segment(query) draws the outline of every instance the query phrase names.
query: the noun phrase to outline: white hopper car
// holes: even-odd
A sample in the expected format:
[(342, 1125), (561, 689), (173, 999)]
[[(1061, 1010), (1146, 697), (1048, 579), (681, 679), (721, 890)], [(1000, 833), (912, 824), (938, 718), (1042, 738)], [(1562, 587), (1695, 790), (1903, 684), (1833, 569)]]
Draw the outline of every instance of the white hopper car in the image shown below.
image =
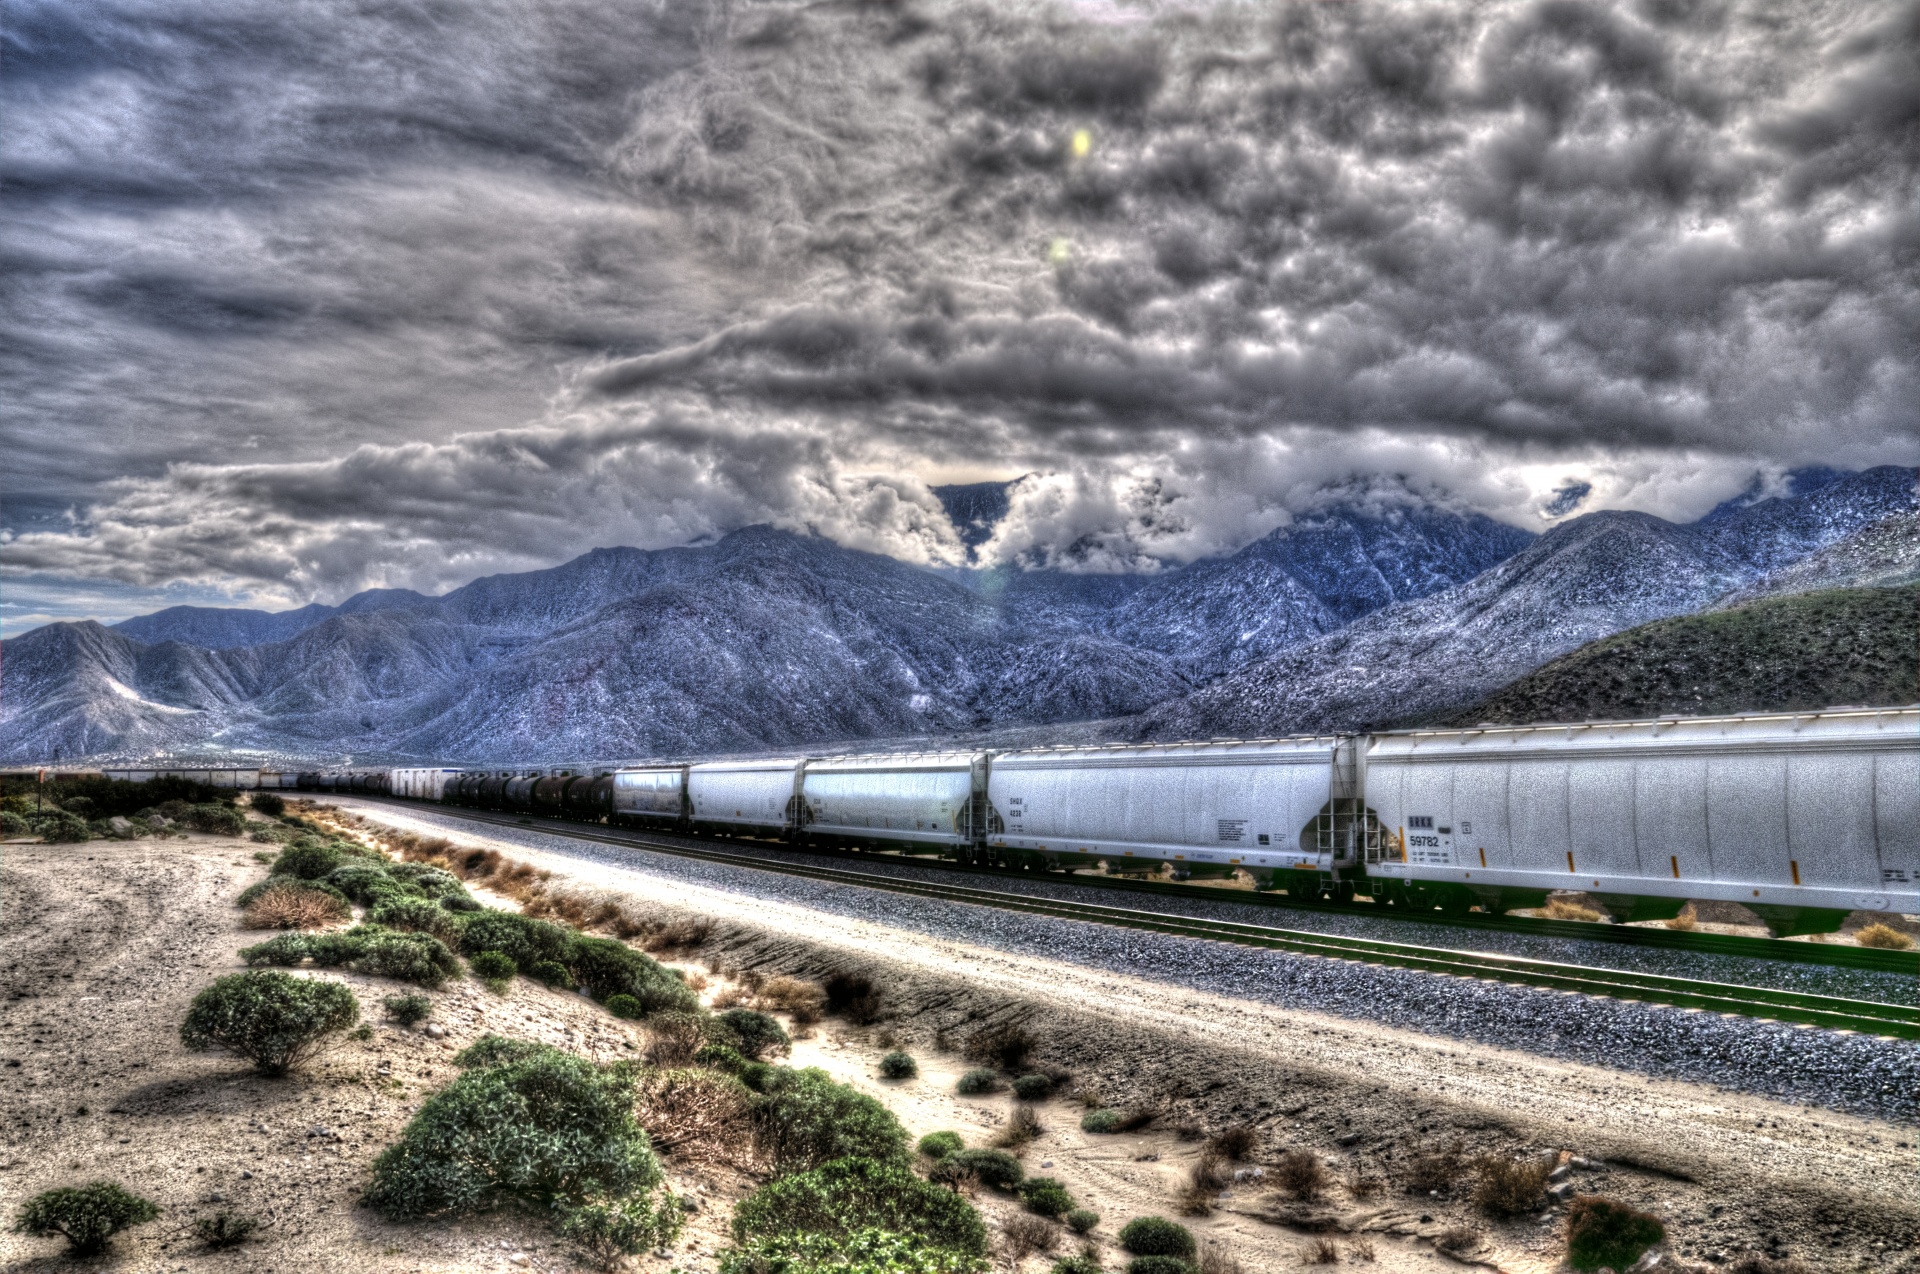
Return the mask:
[[(1690, 899), (1740, 901), (1782, 934), (1831, 931), (1854, 909), (1920, 912), (1920, 708), (1359, 734), (1274, 740), (777, 759), (613, 768), (610, 800), (585, 798), (606, 788), (604, 770), (556, 786), (551, 804), (573, 816), (704, 832), (943, 853), (969, 861), (1055, 868), (1104, 861), (1111, 872), (1172, 867), (1178, 876), (1247, 872), (1266, 885), (1342, 899), (1361, 894), (1393, 906), (1500, 910), (1539, 905), (1551, 890), (1583, 891), (1623, 919), (1671, 917)], [(501, 808), (534, 808), (527, 782), (441, 782), (448, 800)]]

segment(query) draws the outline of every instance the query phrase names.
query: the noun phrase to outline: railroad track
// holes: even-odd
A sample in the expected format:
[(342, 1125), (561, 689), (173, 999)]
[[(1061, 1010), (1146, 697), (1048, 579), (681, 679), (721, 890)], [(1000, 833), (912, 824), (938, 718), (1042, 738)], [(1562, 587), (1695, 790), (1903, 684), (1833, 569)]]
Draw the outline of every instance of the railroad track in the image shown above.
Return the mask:
[(1920, 1010), (1906, 1006), (1782, 990), (1573, 965), (1493, 953), (1479, 953), (1172, 915), (1101, 904), (1044, 899), (955, 884), (936, 883), (719, 850), (671, 836), (583, 827), (578, 824), (460, 809), (453, 816), (508, 827), (531, 826), (570, 838), (624, 848), (635, 848), (831, 883), (1077, 921), (1488, 981), (1911, 1040), (1920, 1039)]

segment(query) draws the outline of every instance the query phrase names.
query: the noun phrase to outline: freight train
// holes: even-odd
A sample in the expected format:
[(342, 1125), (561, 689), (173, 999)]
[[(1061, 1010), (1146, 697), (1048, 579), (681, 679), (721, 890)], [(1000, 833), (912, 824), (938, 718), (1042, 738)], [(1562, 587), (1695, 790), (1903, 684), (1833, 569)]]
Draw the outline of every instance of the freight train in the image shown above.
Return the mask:
[(682, 833), (942, 855), (973, 864), (1063, 870), (1104, 864), (1109, 873), (1172, 871), (1177, 879), (1247, 873), (1262, 887), (1346, 902), (1360, 896), (1392, 908), (1501, 911), (1540, 906), (1553, 891), (1580, 891), (1622, 921), (1671, 918), (1691, 899), (1744, 903), (1781, 936), (1834, 931), (1852, 910), (1920, 912), (1920, 707), (1598, 723), (1401, 731), (1261, 740), (779, 758), (549, 769), (410, 768), (301, 775), (303, 788), (355, 791)]

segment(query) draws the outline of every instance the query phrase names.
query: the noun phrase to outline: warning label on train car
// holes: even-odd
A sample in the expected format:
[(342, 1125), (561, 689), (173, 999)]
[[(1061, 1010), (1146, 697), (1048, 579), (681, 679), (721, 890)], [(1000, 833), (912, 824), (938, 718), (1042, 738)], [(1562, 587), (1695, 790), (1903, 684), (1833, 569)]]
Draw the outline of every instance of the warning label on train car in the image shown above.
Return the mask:
[(1248, 820), (1243, 818), (1221, 818), (1217, 820), (1218, 840), (1224, 843), (1239, 843), (1245, 840)]

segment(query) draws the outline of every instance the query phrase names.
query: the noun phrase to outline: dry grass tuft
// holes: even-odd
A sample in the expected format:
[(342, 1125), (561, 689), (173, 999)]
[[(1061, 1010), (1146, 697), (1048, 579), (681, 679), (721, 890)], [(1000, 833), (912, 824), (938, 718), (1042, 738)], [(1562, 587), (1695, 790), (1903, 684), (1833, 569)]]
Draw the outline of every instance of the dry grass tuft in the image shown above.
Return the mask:
[(717, 1012), (731, 1008), (749, 1005), (753, 1000), (753, 995), (743, 987), (735, 984), (721, 989), (715, 996), (712, 1002), (712, 1009)]
[(1370, 1263), (1377, 1259), (1376, 1249), (1372, 1241), (1366, 1238), (1360, 1238), (1352, 1241), (1348, 1247), (1348, 1256), (1351, 1261)]
[(1018, 1152), (1024, 1149), (1045, 1132), (1034, 1109), (1030, 1105), (1020, 1104), (1015, 1106), (1006, 1124), (990, 1142), (993, 1147)]
[(986, 1027), (969, 1036), (962, 1046), (962, 1055), (966, 1060), (993, 1065), (1010, 1072), (1020, 1070), (1038, 1042), (1024, 1026), (1010, 1022)]
[(1445, 1231), (1434, 1240), (1436, 1248), (1450, 1255), (1461, 1256), (1478, 1248), (1482, 1242), (1482, 1235), (1471, 1227), (1457, 1226)]
[(1329, 1265), (1339, 1263), (1340, 1253), (1337, 1244), (1329, 1238), (1321, 1237), (1299, 1251), (1299, 1259), (1303, 1264), (1314, 1265)]
[[(790, 976), (778, 976), (762, 981), (754, 992), (755, 1007), (768, 1012), (786, 1012), (798, 1024), (809, 1025), (819, 1022), (826, 1002), (824, 991), (818, 984)], [(748, 985), (752, 987), (752, 974), (748, 978)]]
[(1499, 1156), (1484, 1156), (1477, 1163), (1477, 1176), (1473, 1195), (1474, 1201), (1484, 1212), (1496, 1217), (1513, 1217), (1537, 1211), (1545, 1202), (1545, 1192), (1554, 1161), (1547, 1157), (1511, 1158)]
[(1462, 1145), (1457, 1141), (1446, 1148), (1417, 1156), (1412, 1162), (1407, 1172), (1406, 1183), (1409, 1189), (1423, 1193), (1450, 1193), (1458, 1184), (1466, 1169)]
[(1222, 1245), (1210, 1241), (1205, 1245), (1200, 1254), (1198, 1266), (1200, 1274), (1244, 1274), (1244, 1267), (1241, 1261)]
[(1278, 1187), (1301, 1201), (1317, 1200), (1324, 1192), (1329, 1183), (1329, 1174), (1319, 1157), (1309, 1150), (1297, 1148), (1283, 1154), (1274, 1167), (1273, 1178)]
[(1002, 1225), (1005, 1248), (1008, 1256), (1016, 1265), (1035, 1253), (1052, 1253), (1059, 1241), (1059, 1226), (1031, 1213), (1017, 1213), (1007, 1218)]
[(1180, 1209), (1184, 1215), (1201, 1216), (1211, 1214), (1215, 1198), (1233, 1182), (1232, 1171), (1226, 1158), (1208, 1147), (1189, 1168), (1187, 1183), (1179, 1197)]
[(701, 1021), (695, 1014), (660, 1014), (647, 1023), (649, 1041), (644, 1056), (651, 1065), (662, 1068), (683, 1067), (690, 1065), (694, 1056), (705, 1042)]
[(644, 949), (651, 953), (697, 948), (705, 944), (711, 937), (713, 927), (711, 922), (703, 919), (681, 919), (664, 924), (646, 937), (643, 943)]
[(1680, 913), (1664, 922), (1665, 927), (1671, 930), (1683, 932), (1691, 932), (1697, 929), (1698, 921), (1698, 915), (1690, 902), (1682, 909)]
[(724, 1163), (747, 1171), (758, 1165), (753, 1158), (751, 1128), (754, 1098), (736, 1079), (707, 1070), (672, 1069), (646, 1073), (636, 1087), (635, 1114), (656, 1147), (666, 1155), (685, 1163)]
[(1348, 1194), (1356, 1200), (1368, 1200), (1376, 1197), (1384, 1191), (1386, 1183), (1381, 1177), (1369, 1174), (1356, 1174), (1348, 1178), (1347, 1185)]
[(842, 971), (831, 974), (825, 979), (823, 986), (826, 996), (826, 1008), (828, 1013), (843, 1017), (855, 1025), (866, 1026), (878, 1021), (883, 1015), (884, 994), (867, 976)]
[(318, 891), (291, 887), (275, 887), (263, 891), (244, 912), (243, 924), (252, 929), (314, 929), (323, 927), (343, 918), (348, 912), (335, 899)]
[(1566, 899), (1553, 898), (1549, 900), (1542, 913), (1547, 919), (1590, 922), (1606, 922), (1610, 917), (1600, 911)]
[(1241, 1161), (1247, 1160), (1259, 1143), (1259, 1133), (1255, 1126), (1243, 1123), (1230, 1126), (1212, 1137), (1207, 1144), (1207, 1149), (1228, 1160)]
[(1884, 923), (1876, 923), (1860, 929), (1855, 935), (1855, 941), (1859, 946), (1886, 950), (1907, 950), (1915, 945), (1914, 938)]

